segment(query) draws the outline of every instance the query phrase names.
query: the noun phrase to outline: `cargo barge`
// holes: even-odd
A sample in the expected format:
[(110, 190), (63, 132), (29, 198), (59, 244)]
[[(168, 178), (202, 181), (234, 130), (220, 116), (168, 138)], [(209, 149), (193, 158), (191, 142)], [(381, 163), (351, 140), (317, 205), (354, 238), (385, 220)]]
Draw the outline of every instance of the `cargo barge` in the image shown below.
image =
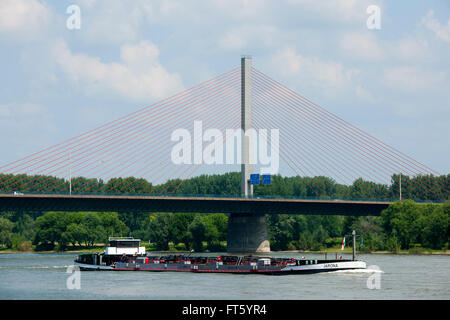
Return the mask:
[(179, 272), (214, 273), (259, 274), (277, 275), (305, 273), (313, 273), (343, 270), (366, 269), (366, 262), (353, 259), (308, 259), (280, 258), (265, 256), (244, 255), (244, 256), (231, 255), (207, 256), (194, 256), (181, 254), (169, 255), (150, 255), (145, 252), (145, 247), (140, 246), (140, 240), (131, 238), (109, 238), (109, 245), (103, 253), (94, 253), (80, 254), (75, 261), (75, 265), (84, 271), (90, 270), (129, 271), (147, 271), (162, 272), (166, 271)]

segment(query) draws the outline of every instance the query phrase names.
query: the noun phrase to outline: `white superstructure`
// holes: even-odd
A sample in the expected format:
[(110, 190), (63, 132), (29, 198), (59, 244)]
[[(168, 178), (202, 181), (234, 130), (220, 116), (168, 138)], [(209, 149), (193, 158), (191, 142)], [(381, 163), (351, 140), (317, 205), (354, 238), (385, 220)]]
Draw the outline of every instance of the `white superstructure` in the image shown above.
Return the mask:
[(146, 251), (145, 252), (145, 247), (141, 246), (140, 245), (141, 240), (132, 238), (124, 237), (109, 237), (109, 245), (104, 251), (106, 255), (145, 255)]

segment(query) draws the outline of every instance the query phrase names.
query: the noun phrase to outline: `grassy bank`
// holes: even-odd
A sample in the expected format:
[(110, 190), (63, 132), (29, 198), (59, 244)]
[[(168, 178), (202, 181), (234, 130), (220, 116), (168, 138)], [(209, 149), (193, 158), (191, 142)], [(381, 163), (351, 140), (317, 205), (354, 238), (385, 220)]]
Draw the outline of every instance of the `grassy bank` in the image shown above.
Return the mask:
[[(387, 254), (410, 255), (450, 255), (450, 250), (440, 250), (424, 249), (422, 250), (399, 250), (395, 252), (383, 250), (375, 251), (356, 251), (357, 255), (364, 254)], [(294, 250), (282, 251), (272, 251), (275, 252), (283, 252), (290, 253), (288, 252), (302, 253), (306, 253), (306, 254), (310, 253), (323, 254), (327, 253), (332, 254), (336, 253), (341, 254), (351, 255), (353, 250), (347, 250), (341, 251), (340, 248), (332, 249), (334, 248), (328, 248), (330, 249), (315, 251)]]

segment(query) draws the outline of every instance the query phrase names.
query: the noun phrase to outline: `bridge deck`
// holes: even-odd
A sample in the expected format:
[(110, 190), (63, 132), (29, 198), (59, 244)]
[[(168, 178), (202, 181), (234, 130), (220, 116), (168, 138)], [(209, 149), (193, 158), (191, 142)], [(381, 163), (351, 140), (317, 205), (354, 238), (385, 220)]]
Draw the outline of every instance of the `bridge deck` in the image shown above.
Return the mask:
[(371, 215), (379, 215), (383, 209), (387, 208), (391, 202), (385, 201), (324, 200), (299, 199), (235, 198), (205, 197), (182, 197), (148, 196), (86, 195), (37, 195), (33, 194), (25, 195), (0, 194), (0, 211), (14, 211), (18, 210), (37, 211), (101, 211), (146, 212), (191, 212), (214, 213), (240, 213), (263, 214), (311, 214), (360, 216)]

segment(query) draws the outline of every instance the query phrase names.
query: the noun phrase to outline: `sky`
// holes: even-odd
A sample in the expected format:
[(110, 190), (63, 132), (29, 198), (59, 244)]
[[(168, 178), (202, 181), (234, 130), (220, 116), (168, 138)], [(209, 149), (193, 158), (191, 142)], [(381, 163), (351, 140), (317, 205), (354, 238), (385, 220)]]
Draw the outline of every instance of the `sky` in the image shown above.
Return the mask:
[[(356, 126), (440, 173), (450, 173), (450, 5), (449, 1), (297, 0), (267, 1), (209, 0), (122, 1), (102, 0), (55, 1), (47, 0), (0, 0), (0, 166), (60, 142), (151, 104), (240, 65), (240, 55), (251, 55), (254, 67)], [(371, 4), (380, 8), (380, 29), (368, 28), (367, 21), (372, 15), (366, 11)], [(67, 21), (74, 12), (66, 10), (71, 4), (80, 8), (80, 29), (68, 28)]]

